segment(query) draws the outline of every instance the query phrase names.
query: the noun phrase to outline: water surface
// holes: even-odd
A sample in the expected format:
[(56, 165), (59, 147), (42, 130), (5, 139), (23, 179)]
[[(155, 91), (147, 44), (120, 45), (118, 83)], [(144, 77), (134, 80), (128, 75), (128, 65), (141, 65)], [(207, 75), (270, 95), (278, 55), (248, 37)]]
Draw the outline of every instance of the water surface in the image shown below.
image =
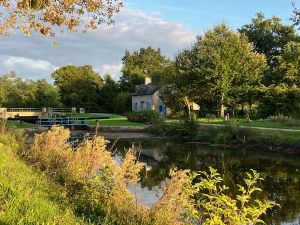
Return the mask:
[(208, 166), (216, 168), (223, 178), (226, 185), (233, 190), (237, 189), (236, 184), (241, 182), (245, 173), (252, 169), (258, 171), (265, 180), (261, 185), (263, 191), (262, 195), (274, 200), (280, 204), (282, 208), (277, 208), (268, 213), (265, 219), (268, 225), (296, 225), (300, 224), (300, 157), (263, 152), (253, 151), (234, 150), (229, 148), (211, 147), (195, 143), (176, 143), (172, 141), (164, 139), (122, 139), (114, 143), (115, 154), (115, 158), (120, 161), (128, 148), (134, 146), (141, 154), (139, 159), (147, 164), (148, 171), (143, 173), (140, 184), (136, 187), (131, 187), (132, 191), (137, 194), (139, 201), (151, 206), (160, 198), (167, 179), (170, 169), (177, 167), (179, 169), (190, 169), (194, 171), (198, 171), (207, 170)]

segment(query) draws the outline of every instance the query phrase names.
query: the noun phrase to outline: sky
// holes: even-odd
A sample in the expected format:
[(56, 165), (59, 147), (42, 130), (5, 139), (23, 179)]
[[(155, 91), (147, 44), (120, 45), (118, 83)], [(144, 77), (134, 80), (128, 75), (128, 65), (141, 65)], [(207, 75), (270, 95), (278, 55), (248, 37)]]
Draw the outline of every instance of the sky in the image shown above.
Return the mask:
[[(51, 83), (51, 73), (59, 67), (72, 64), (78, 66), (89, 64), (102, 75), (109, 72), (116, 80), (121, 76), (122, 58), (126, 49), (132, 52), (141, 48), (151, 46), (155, 48), (161, 48), (162, 53), (172, 59), (177, 52), (191, 47), (195, 40), (196, 35), (200, 35), (209, 29), (220, 23), (226, 23), (236, 30), (245, 24), (250, 23), (252, 18), (259, 12), (263, 12), (267, 17), (276, 16), (282, 18), (283, 22), (287, 24), (292, 23), (289, 19), (292, 15), (293, 8), (290, 0), (124, 0), (125, 6), (115, 18), (115, 25), (111, 26), (102, 25), (95, 31), (90, 31), (86, 34), (66, 32), (62, 35), (58, 35), (56, 39), (60, 44), (52, 47), (50, 39), (36, 34), (26, 38), (20, 33), (16, 33), (5, 39), (0, 36), (0, 74), (4, 74), (14, 70), (19, 76), (25, 79), (48, 79)], [(293, 1), (300, 7), (300, 0)]]

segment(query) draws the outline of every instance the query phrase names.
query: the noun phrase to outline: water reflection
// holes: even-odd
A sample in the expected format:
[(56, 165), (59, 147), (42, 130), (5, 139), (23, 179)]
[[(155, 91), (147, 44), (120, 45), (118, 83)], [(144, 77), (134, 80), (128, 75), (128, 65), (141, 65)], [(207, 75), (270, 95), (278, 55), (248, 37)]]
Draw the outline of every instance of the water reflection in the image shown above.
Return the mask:
[(195, 171), (205, 170), (210, 166), (216, 168), (221, 173), (226, 184), (233, 190), (237, 189), (236, 184), (241, 182), (243, 175), (251, 169), (257, 170), (265, 180), (261, 186), (264, 191), (261, 194), (274, 200), (280, 204), (281, 208), (275, 209), (268, 214), (265, 219), (269, 225), (285, 225), (300, 224), (300, 157), (284, 156), (279, 154), (231, 150), (227, 148), (210, 147), (201, 145), (194, 143), (176, 143), (165, 140), (120, 140), (115, 144), (116, 152), (116, 158), (120, 159), (124, 156), (126, 149), (133, 146), (141, 152), (140, 160), (146, 163), (148, 169), (143, 172), (142, 178), (138, 187), (130, 187), (145, 204), (152, 205), (160, 196), (170, 169), (176, 167), (180, 169), (191, 169)]

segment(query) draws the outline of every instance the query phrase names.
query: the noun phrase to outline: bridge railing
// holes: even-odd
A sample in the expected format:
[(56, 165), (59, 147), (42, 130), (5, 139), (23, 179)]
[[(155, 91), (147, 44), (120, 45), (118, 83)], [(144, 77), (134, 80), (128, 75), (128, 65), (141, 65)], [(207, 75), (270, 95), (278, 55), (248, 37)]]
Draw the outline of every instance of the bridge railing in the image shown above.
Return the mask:
[(42, 112), (42, 108), (7, 108), (7, 112)]
[(55, 113), (76, 113), (76, 108), (52, 108), (52, 112)]
[(43, 126), (47, 127), (55, 125), (68, 126), (83, 126), (88, 125), (88, 118), (84, 117), (66, 117), (64, 118), (39, 118), (37, 121), (37, 125), (39, 126)]

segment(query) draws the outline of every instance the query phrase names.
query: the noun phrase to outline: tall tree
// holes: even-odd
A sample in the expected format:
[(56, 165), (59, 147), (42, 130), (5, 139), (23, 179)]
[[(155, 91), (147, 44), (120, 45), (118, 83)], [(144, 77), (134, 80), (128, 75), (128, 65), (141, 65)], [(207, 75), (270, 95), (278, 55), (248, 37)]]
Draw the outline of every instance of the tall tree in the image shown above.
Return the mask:
[(45, 80), (44, 79), (40, 80), (26, 80), (24, 81), (20, 78), (13, 72), (9, 73), (0, 77), (0, 105), (6, 107), (35, 107), (39, 108), (44, 107), (55, 107), (59, 105), (58, 96), (58, 92), (56, 88)]
[(300, 29), (300, 10), (297, 8), (295, 3), (293, 3), (293, 8), (294, 8), (293, 12), (294, 14), (292, 18), (291, 19), (294, 23), (295, 26), (298, 26), (298, 29)]
[(256, 51), (262, 53), (266, 55), (269, 68), (264, 75), (263, 83), (268, 86), (272, 84), (279, 84), (282, 82), (282, 78), (281, 74), (278, 70), (278, 61), (277, 57), (283, 52), (284, 47), (288, 42), (295, 41), (299, 41), (299, 37), (296, 32), (294, 25), (284, 25), (281, 19), (277, 17), (265, 18), (264, 13), (258, 13), (256, 17), (252, 19), (252, 22), (243, 26), (240, 30), (241, 33), (246, 34), (249, 39), (249, 41), (253, 43)]
[(160, 49), (155, 49), (151, 47), (142, 48), (138, 51), (134, 51), (133, 54), (126, 50), (125, 55), (122, 60), (123, 61), (122, 74), (123, 74), (120, 80), (121, 88), (123, 91), (127, 91), (132, 92), (135, 86), (136, 85), (144, 83), (145, 77), (151, 77), (154, 82), (158, 83), (163, 72), (165, 68), (169, 65), (170, 61), (166, 57), (162, 55)]
[(48, 36), (53, 36), (61, 31), (66, 30), (76, 31), (77, 28), (85, 32), (89, 29), (95, 29), (100, 24), (105, 22), (109, 24), (113, 23), (113, 16), (117, 13), (123, 5), (121, 0), (40, 0), (0, 0), (0, 35), (7, 36), (11, 30), (20, 30), (26, 35), (31, 35), (32, 32), (36, 32)]
[(270, 66), (277, 65), (277, 61), (276, 57), (281, 54), (286, 44), (291, 41), (295, 41), (300, 40), (293, 25), (284, 25), (281, 19), (277, 17), (273, 17), (266, 19), (263, 13), (258, 13), (255, 18), (252, 19), (252, 23), (244, 25), (239, 31), (242, 33), (246, 34), (249, 39), (249, 41), (253, 43), (254, 47), (257, 52), (265, 54), (267, 57), (269, 67)]
[(101, 102), (101, 106), (103, 109), (104, 110), (108, 112), (114, 112), (115, 106), (114, 108), (115, 103), (114, 101), (120, 90), (119, 84), (108, 74), (106, 74), (103, 79), (104, 83), (104, 84), (101, 90), (100, 95)]
[(266, 60), (264, 55), (255, 52), (251, 43), (249, 43), (246, 36), (232, 30), (226, 25), (222, 24), (217, 26), (213, 29), (208, 31), (202, 36), (197, 36), (197, 41), (191, 50), (186, 52), (183, 58), (177, 66), (179, 71), (186, 77), (189, 89), (189, 93), (193, 93), (193, 95), (205, 98), (212, 98), (216, 100), (219, 106), (220, 116), (224, 117), (224, 106), (229, 104), (233, 99), (231, 94), (236, 91), (236, 87), (243, 83), (252, 83), (257, 81), (265, 69), (266, 67)]
[(279, 65), (280, 72), (283, 74), (283, 81), (290, 86), (295, 85), (299, 87), (300, 87), (300, 42), (291, 42), (286, 45), (282, 54), (278, 57)]
[(54, 83), (59, 89), (60, 98), (62, 102), (65, 106), (72, 107), (98, 108), (101, 103), (99, 102), (100, 96), (100, 91), (103, 86), (103, 81), (99, 74), (94, 71), (91, 66), (87, 65), (78, 67), (73, 65), (70, 65), (59, 68), (52, 73), (52, 77), (55, 81)]

